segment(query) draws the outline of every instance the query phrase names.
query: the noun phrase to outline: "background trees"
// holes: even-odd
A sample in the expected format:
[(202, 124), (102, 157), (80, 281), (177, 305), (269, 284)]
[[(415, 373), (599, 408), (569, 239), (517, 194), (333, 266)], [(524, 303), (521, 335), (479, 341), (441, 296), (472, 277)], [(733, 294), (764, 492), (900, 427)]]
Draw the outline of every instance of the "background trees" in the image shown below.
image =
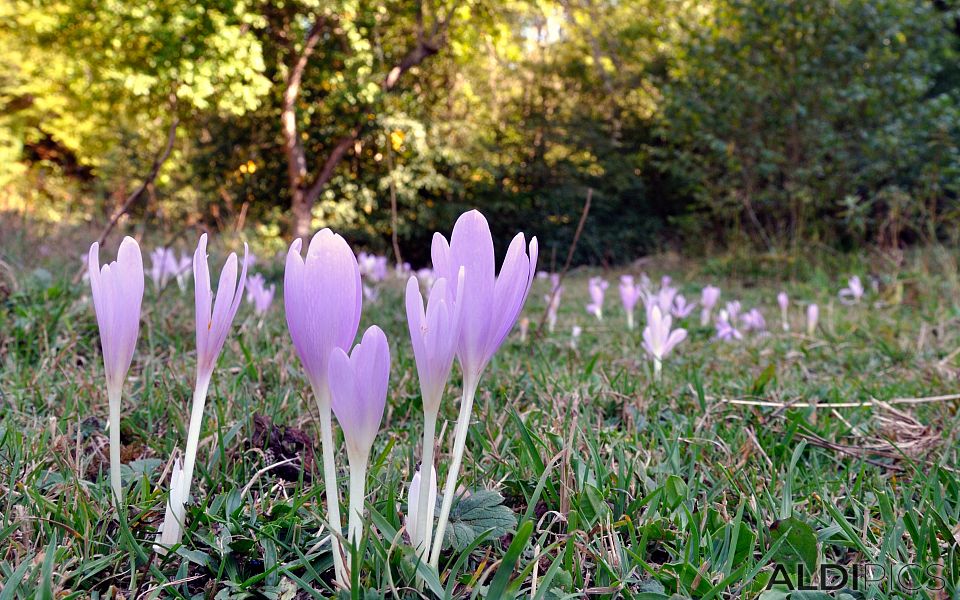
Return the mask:
[(224, 0), (188, 6), (167, 0), (136, 3), (69, 0), (7, 0), (0, 8), (0, 182), (11, 204), (101, 220), (141, 182), (173, 123), (177, 139), (169, 158), (134, 209), (163, 225), (202, 220), (215, 227), (258, 223), (262, 233), (296, 235), (322, 225), (334, 225), (361, 242), (385, 251), (395, 231), (402, 251), (415, 262), (426, 260), (421, 241), (467, 205), (480, 206), (503, 231), (532, 230), (544, 240), (545, 256), (569, 243), (588, 187), (594, 190), (593, 209), (576, 258), (582, 262), (620, 261), (660, 245), (747, 242), (777, 249), (815, 240), (841, 245), (869, 242), (891, 245), (950, 237), (956, 229), (957, 142), (957, 8), (948, 2), (884, 0), (745, 1), (596, 0), (379, 2), (235, 2)]

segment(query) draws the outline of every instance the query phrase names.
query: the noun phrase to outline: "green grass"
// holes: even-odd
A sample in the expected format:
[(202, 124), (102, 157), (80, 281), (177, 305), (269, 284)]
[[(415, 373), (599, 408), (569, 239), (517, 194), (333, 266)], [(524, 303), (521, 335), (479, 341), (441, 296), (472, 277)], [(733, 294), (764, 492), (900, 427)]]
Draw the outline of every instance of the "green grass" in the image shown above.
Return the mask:
[[(568, 278), (556, 334), (536, 335), (547, 283), (538, 280), (525, 311), (533, 324), (526, 344), (514, 331), (484, 375), (476, 402), (461, 482), (467, 489), (499, 491), (516, 520), (507, 535), (484, 535), (482, 518), (464, 550), (445, 553), (438, 578), (427, 573), (423, 594), (456, 597), (755, 598), (762, 594), (776, 562), (873, 563), (906, 567), (913, 582), (944, 578), (943, 592), (905, 591), (887, 581), (852, 598), (960, 598), (960, 434), (957, 399), (885, 406), (875, 402), (956, 392), (960, 338), (956, 262), (949, 252), (933, 249), (912, 254), (902, 265), (873, 256), (833, 258), (830, 265), (732, 261), (653, 260), (646, 268), (654, 279), (668, 271), (689, 299), (706, 283), (721, 285), (723, 297), (762, 307), (773, 334), (729, 345), (689, 320), (690, 336), (665, 363), (663, 383), (654, 385), (636, 333), (625, 330), (612, 271), (603, 323), (585, 315), (587, 270)], [(15, 263), (17, 286), (0, 297), (0, 599), (98, 597), (239, 597), (306, 598), (331, 596), (331, 556), (319, 541), (325, 535), (322, 480), (316, 467), (287, 469), (288, 480), (265, 468), (281, 459), (256, 437), (255, 415), (303, 432), (317, 443), (316, 410), (287, 334), (280, 298), (261, 324), (245, 303), (218, 364), (208, 400), (186, 537), (179, 552), (162, 560), (151, 548), (163, 512), (172, 452), (185, 444), (194, 362), (192, 295), (170, 286), (159, 296), (148, 282), (138, 349), (125, 390), (122, 425), (129, 509), (119, 516), (108, 500), (105, 391), (95, 320), (85, 284), (72, 285), (59, 273), (74, 269), (78, 252), (68, 252), (51, 277)], [(362, 328), (375, 323), (386, 330), (392, 347), (391, 393), (369, 476), (369, 528), (362, 555), (354, 558), (355, 597), (418, 597), (415, 564), (400, 532), (406, 485), (420, 452), (419, 396), (398, 283), (393, 282), (375, 304), (365, 303)], [(854, 268), (863, 276), (874, 272), (882, 285), (865, 304), (848, 308), (834, 301), (843, 275)], [(438, 462), (443, 480), (460, 385), (456, 367), (442, 413), (448, 429)], [(781, 333), (774, 297), (782, 286), (793, 298), (794, 333)], [(802, 300), (821, 303), (821, 328), (813, 339), (801, 334)], [(570, 348), (570, 328), (576, 323), (585, 329), (577, 349)], [(260, 264), (257, 268), (279, 283), (281, 266)], [(346, 483), (346, 454), (340, 449), (341, 485)], [(830, 408), (840, 401), (864, 406)], [(796, 593), (793, 599), (829, 597)], [(772, 590), (764, 599), (788, 597)]]

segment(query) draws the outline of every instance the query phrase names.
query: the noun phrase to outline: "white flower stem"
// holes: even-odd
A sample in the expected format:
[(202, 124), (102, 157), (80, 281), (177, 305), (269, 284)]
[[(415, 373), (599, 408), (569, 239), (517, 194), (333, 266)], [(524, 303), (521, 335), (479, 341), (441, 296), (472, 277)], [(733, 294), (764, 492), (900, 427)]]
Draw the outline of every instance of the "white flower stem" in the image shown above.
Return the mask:
[(363, 520), (365, 493), (365, 481), (367, 469), (368, 457), (363, 457), (350, 461), (350, 486), (348, 526), (348, 540), (353, 548), (358, 548), (362, 537), (363, 529)]
[(120, 423), (120, 409), (122, 393), (122, 385), (108, 387), (109, 421), (110, 453), (110, 476), (112, 493), (119, 512), (122, 499), (121, 458)]
[(634, 328), (634, 316), (632, 311), (627, 313), (627, 322), (628, 330), (633, 330)]
[(472, 406), (479, 381), (479, 377), (464, 377), (463, 392), (458, 419), (455, 429), (455, 437), (452, 458), (446, 480), (440, 514), (438, 519), (436, 536), (433, 541), (430, 564), (436, 569), (439, 565), (439, 559), (443, 544), (443, 539), (454, 497), (457, 487), (457, 479), (465, 447), (467, 432), (472, 411)]
[(342, 534), (333, 439), (330, 396), (329, 387), (324, 383), (312, 385), (317, 402), (320, 419), (322, 455), (323, 463), (325, 492), (328, 511), (327, 519), (331, 530), (331, 545), (336, 580), (344, 587), (349, 587), (349, 581), (346, 575), (346, 569), (343, 559), (342, 546), (338, 536)]
[(437, 417), (437, 411), (424, 411), (424, 424), (422, 457), (420, 469), (420, 486), (418, 502), (418, 512), (417, 533), (415, 537), (421, 541), (421, 546), (416, 549), (423, 562), (428, 562), (433, 530), (433, 515), (434, 507), (429, 505), (430, 487), (433, 472), (434, 450), (434, 445)]
[(198, 374), (193, 397), (191, 415), (188, 428), (188, 432), (183, 471), (185, 483), (185, 490), (183, 496), (184, 501), (188, 500), (192, 485), (193, 475), (198, 449), (199, 439), (204, 409), (210, 381), (211, 373)]
[(662, 359), (654, 357), (654, 381), (658, 383), (662, 380)]

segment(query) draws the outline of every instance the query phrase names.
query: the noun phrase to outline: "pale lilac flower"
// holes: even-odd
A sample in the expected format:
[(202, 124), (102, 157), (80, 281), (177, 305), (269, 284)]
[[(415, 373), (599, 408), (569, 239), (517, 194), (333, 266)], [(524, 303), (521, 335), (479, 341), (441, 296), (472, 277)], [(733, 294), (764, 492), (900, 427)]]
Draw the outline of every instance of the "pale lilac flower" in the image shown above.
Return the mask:
[(654, 377), (659, 380), (662, 367), (662, 360), (680, 343), (687, 337), (686, 329), (680, 328), (671, 331), (672, 319), (669, 314), (665, 315), (658, 306), (653, 306), (648, 313), (648, 322), (643, 331), (643, 348), (654, 361)]
[(178, 268), (178, 263), (173, 251), (165, 247), (156, 247), (150, 254), (151, 264), (149, 275), (155, 287), (158, 291), (164, 288), (172, 277), (176, 275)]
[(258, 260), (256, 255), (248, 250), (247, 251), (243, 259), (242, 266), (243, 270), (248, 270), (254, 266)]
[(808, 336), (813, 336), (816, 332), (819, 316), (819, 308), (817, 304), (813, 303), (807, 306), (807, 332)]
[(672, 311), (674, 300), (678, 293), (677, 289), (669, 285), (670, 277), (664, 277), (663, 281), (667, 282), (655, 293), (649, 293), (643, 297), (647, 315), (647, 319), (649, 322), (651, 310), (655, 307), (659, 308), (661, 314), (668, 314)]
[[(221, 271), (215, 299), (212, 292), (207, 255), (207, 236), (205, 232), (200, 238), (193, 260), (193, 272), (195, 284), (195, 322), (197, 355), (196, 380), (189, 423), (182, 478), (179, 482), (172, 480), (167, 514), (182, 520), (184, 512), (182, 503), (188, 499), (191, 489), (205, 402), (213, 371), (243, 297), (247, 269), (243, 267), (238, 279), (238, 260), (235, 252), (229, 255)], [(178, 536), (182, 531), (180, 527), (169, 525), (176, 528)], [(247, 248), (245, 243), (245, 258), (247, 253)]]
[(558, 282), (553, 287), (551, 293), (544, 295), (544, 300), (547, 304), (547, 328), (550, 333), (554, 332), (561, 300), (564, 289)]
[(736, 319), (732, 317), (726, 309), (722, 309), (719, 314), (715, 324), (718, 339), (726, 341), (743, 340), (743, 335), (735, 326)]
[(360, 252), (357, 257), (358, 264), (362, 276), (371, 282), (376, 283), (385, 280), (389, 271), (387, 257), (372, 254), (364, 252)]
[(586, 305), (586, 311), (590, 314), (594, 315), (598, 320), (602, 320), (603, 314), (603, 307), (605, 292), (609, 285), (607, 281), (599, 277), (592, 277), (588, 282), (588, 291), (591, 299), (590, 303)]
[(549, 278), (551, 286), (551, 291), (560, 287), (560, 275), (556, 273), (550, 273)]
[(757, 308), (753, 308), (740, 317), (745, 331), (762, 332), (766, 330), (766, 322), (761, 312)]
[(726, 303), (725, 308), (728, 320), (732, 323), (735, 323), (739, 318), (742, 307), (740, 301), (732, 301)]
[(716, 305), (721, 294), (721, 290), (715, 286), (709, 285), (701, 291), (701, 325), (704, 326), (710, 323), (711, 312)]
[(343, 433), (348, 456), (350, 472), (349, 515), (348, 538), (351, 544), (358, 544), (362, 535), (366, 472), (370, 454), (383, 417), (387, 396), (390, 365), (390, 353), (386, 337), (380, 328), (374, 325), (367, 329), (360, 343), (356, 345), (349, 356), (339, 347), (333, 349), (329, 362), (329, 383), (331, 394), (331, 406)]
[(181, 255), (177, 262), (175, 275), (178, 287), (180, 288), (181, 292), (185, 291), (188, 278), (190, 277), (192, 264), (192, 258), (186, 254), (181, 254)]
[(379, 288), (371, 286), (364, 284), (362, 288), (364, 298), (369, 301), (375, 303), (378, 301), (380, 294)]
[(248, 302), (254, 305), (254, 314), (261, 315), (265, 314), (271, 305), (275, 294), (275, 285), (266, 286), (266, 282), (261, 274), (254, 274), (247, 278), (246, 288), (247, 290), (246, 298)]
[[(537, 238), (532, 238), (528, 250), (523, 233), (516, 234), (508, 249), (497, 277), (492, 236), (486, 219), (476, 209), (459, 216), (449, 242), (439, 233), (434, 234), (432, 249), (433, 266), (438, 275), (450, 281), (456, 280), (460, 268), (465, 269), (462, 302), (463, 320), (458, 348), (458, 356), (463, 374), (463, 396), (454, 437), (454, 446), (437, 531), (431, 551), (431, 565), (437, 569), (446, 525), (456, 490), (456, 484), (463, 455), (473, 401), (481, 374), (516, 322), (535, 277), (538, 248)], [(453, 293), (448, 287), (448, 297)]]
[(99, 245), (96, 241), (91, 245), (88, 255), (88, 271), (93, 303), (99, 329), (106, 381), (109, 410), (110, 457), (111, 461), (110, 475), (113, 494), (119, 508), (122, 495), (120, 446), (120, 408), (123, 384), (130, 366), (137, 342), (144, 284), (144, 273), (140, 248), (133, 238), (125, 237), (120, 245), (116, 261), (99, 267)]
[(582, 329), (580, 326), (574, 325), (571, 330), (571, 337), (570, 344), (571, 348), (575, 350), (577, 346), (582, 333)]
[(622, 275), (620, 278), (619, 290), (622, 304), (627, 317), (627, 325), (629, 330), (634, 330), (634, 310), (636, 305), (643, 295), (643, 291), (639, 286), (635, 284), (634, 279), (631, 275)]
[(777, 300), (781, 313), (782, 327), (784, 331), (789, 331), (790, 327), (789, 322), (789, 298), (785, 291), (781, 291), (777, 296)]
[[(412, 546), (420, 556), (428, 550), (436, 506), (437, 490), (437, 477), (435, 467), (430, 466), (431, 475), (428, 482), (420, 476), (424, 465), (420, 465), (410, 483), (407, 505), (407, 516), (405, 520), (406, 529), (411, 541)], [(424, 496), (424, 487), (427, 492)], [(425, 518), (420, 517), (425, 514)]]
[[(302, 239), (294, 240), (288, 252), (284, 277), (284, 299), (288, 328), (296, 350), (312, 387), (319, 411), (325, 486), (328, 511), (328, 522), (334, 531), (341, 531), (333, 441), (328, 366), (331, 354), (336, 349), (346, 350), (352, 345), (359, 325), (363, 298), (360, 272), (356, 258), (346, 241), (326, 228), (315, 234), (310, 242), (305, 259), (301, 256)], [(346, 569), (339, 540), (332, 535), (335, 575), (341, 585), (347, 586)]]
[(540, 270), (538, 272), (537, 270), (535, 277), (539, 280), (543, 280), (547, 279), (552, 275), (546, 271)]
[(661, 288), (666, 288), (671, 287), (672, 282), (672, 278), (668, 275), (663, 275), (661, 278)]
[(678, 295), (674, 298), (672, 307), (670, 312), (675, 318), (680, 319), (687, 317), (696, 307), (696, 303), (688, 303), (683, 295)]
[(854, 275), (848, 279), (848, 286), (839, 292), (839, 296), (842, 302), (849, 304), (858, 303), (864, 295), (864, 288), (860, 279), (858, 276)]
[(426, 267), (416, 271), (415, 275), (423, 289), (428, 291), (432, 288), (437, 277), (433, 269)]
[[(414, 276), (409, 279), (406, 291), (406, 314), (420, 385), (424, 416), (423, 453), (422, 464), (433, 466), (435, 430), (444, 390), (447, 383), (459, 342), (462, 320), (464, 269), (462, 267), (458, 274), (457, 285), (452, 301), (447, 292), (447, 279), (439, 278), (432, 286), (425, 310), (419, 284)], [(414, 545), (423, 560), (428, 560), (429, 547), (421, 542), (431, 539), (433, 509), (423, 505), (419, 514), (430, 514), (429, 520), (417, 521), (415, 525), (424, 529), (409, 531), (412, 540), (419, 540)], [(428, 495), (427, 482), (423, 481), (422, 499), (426, 504)], [(436, 498), (436, 483), (434, 474), (432, 497)]]

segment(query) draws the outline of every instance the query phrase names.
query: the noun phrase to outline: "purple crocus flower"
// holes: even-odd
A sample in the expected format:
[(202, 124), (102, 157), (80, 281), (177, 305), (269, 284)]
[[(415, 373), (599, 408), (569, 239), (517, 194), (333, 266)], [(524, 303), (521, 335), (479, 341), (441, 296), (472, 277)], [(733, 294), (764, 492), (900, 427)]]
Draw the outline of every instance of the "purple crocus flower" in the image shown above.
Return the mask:
[(386, 402), (390, 367), (390, 353), (386, 337), (379, 327), (371, 326), (364, 334), (360, 343), (356, 345), (349, 356), (339, 347), (333, 349), (329, 361), (329, 381), (332, 409), (343, 432), (350, 469), (349, 522), (349, 540), (351, 544), (358, 544), (362, 535), (366, 472), (370, 453), (382, 420)]
[(670, 352), (674, 348), (686, 338), (687, 334), (686, 330), (681, 328), (671, 331), (672, 319), (669, 315), (662, 312), (659, 306), (654, 305), (648, 313), (648, 321), (643, 333), (642, 347), (654, 361), (654, 378), (659, 381), (662, 367), (662, 361)]
[[(479, 211), (472, 210), (458, 217), (449, 243), (439, 232), (434, 235), (432, 249), (433, 266), (438, 275), (450, 281), (457, 280), (459, 269), (464, 268), (463, 294), (460, 300), (463, 320), (457, 354), (463, 374), (463, 396), (454, 437), (454, 444), (437, 531), (431, 551), (431, 565), (437, 568), (445, 528), (456, 490), (456, 483), (466, 441), (466, 436), (474, 398), (481, 374), (516, 322), (535, 277), (538, 248), (537, 238), (532, 238), (528, 248), (522, 233), (516, 235), (509, 246), (498, 277), (495, 271), (495, 260), (492, 236), (487, 221)], [(448, 298), (453, 291), (448, 284)]]
[(672, 309), (674, 300), (678, 293), (677, 289), (669, 285), (670, 278), (665, 276), (662, 281), (667, 282), (655, 293), (651, 294), (647, 294), (644, 298), (648, 322), (653, 307), (658, 307), (662, 314), (669, 314)]
[(849, 278), (847, 287), (840, 290), (839, 295), (842, 302), (846, 304), (850, 304), (859, 303), (864, 294), (864, 288), (860, 279), (858, 276), (855, 275)]
[[(433, 284), (425, 311), (419, 283), (415, 277), (409, 278), (406, 291), (406, 314), (419, 378), (424, 416), (424, 427), (421, 464), (433, 466), (434, 462), (433, 452), (437, 418), (443, 395), (456, 353), (460, 336), (463, 303), (459, 301), (463, 292), (464, 271), (462, 267), (458, 274), (457, 286), (452, 302), (447, 292), (447, 280), (441, 277)], [(429, 540), (433, 530), (432, 511), (431, 518), (414, 522), (416, 526), (424, 529), (409, 532), (412, 540)], [(428, 482), (424, 479), (421, 484), (424, 488), (417, 497), (422, 499), (425, 505), (420, 507), (418, 514), (427, 515)], [(429, 549), (425, 544), (414, 544), (424, 561), (428, 559), (427, 553)]]
[(177, 258), (172, 250), (162, 246), (155, 248), (150, 254), (151, 264), (149, 275), (155, 287), (158, 291), (164, 288), (172, 277), (176, 275), (179, 268)]
[(678, 294), (674, 299), (670, 313), (677, 319), (686, 318), (696, 307), (696, 303), (688, 303), (683, 295)]
[(777, 296), (777, 300), (781, 313), (782, 327), (784, 331), (789, 331), (790, 328), (789, 323), (789, 298), (785, 291), (781, 291)]
[(741, 321), (745, 330), (747, 331), (762, 332), (766, 330), (766, 322), (761, 312), (756, 307), (747, 312), (741, 317)]
[[(288, 328), (296, 350), (312, 387), (319, 411), (326, 497), (328, 509), (328, 523), (337, 532), (341, 529), (334, 456), (328, 366), (331, 354), (337, 348), (344, 350), (350, 348), (356, 336), (361, 315), (362, 295), (361, 276), (356, 258), (345, 240), (327, 228), (315, 234), (310, 242), (305, 259), (301, 256), (301, 239), (293, 240), (287, 255), (284, 279), (284, 298)], [(345, 567), (339, 541), (335, 536), (331, 536), (336, 577), (343, 586), (347, 583)]]
[(712, 309), (716, 306), (721, 294), (721, 290), (715, 286), (709, 285), (701, 291), (701, 325), (704, 326), (710, 323)]
[(96, 241), (91, 245), (88, 255), (88, 274), (91, 286), (93, 303), (99, 329), (106, 381), (109, 410), (110, 458), (111, 462), (110, 474), (113, 496), (119, 507), (122, 496), (120, 444), (120, 407), (123, 384), (130, 366), (137, 342), (144, 284), (144, 272), (140, 247), (132, 237), (125, 237), (120, 245), (116, 261), (99, 267), (99, 245)]
[(635, 284), (633, 276), (629, 275), (622, 275), (620, 279), (619, 289), (622, 304), (627, 317), (627, 323), (629, 331), (634, 329), (634, 310), (636, 305), (643, 295), (643, 291), (639, 286)]
[(609, 285), (608, 282), (599, 277), (592, 277), (588, 282), (588, 291), (591, 299), (590, 303), (586, 305), (586, 309), (589, 314), (593, 314), (598, 320), (602, 320), (602, 315), (605, 292)]
[(815, 334), (819, 317), (819, 308), (817, 304), (813, 303), (807, 306), (807, 334), (812, 337)]
[(724, 341), (743, 340), (743, 335), (735, 326), (736, 318), (731, 316), (727, 309), (722, 309), (719, 314), (716, 323), (717, 338)]

